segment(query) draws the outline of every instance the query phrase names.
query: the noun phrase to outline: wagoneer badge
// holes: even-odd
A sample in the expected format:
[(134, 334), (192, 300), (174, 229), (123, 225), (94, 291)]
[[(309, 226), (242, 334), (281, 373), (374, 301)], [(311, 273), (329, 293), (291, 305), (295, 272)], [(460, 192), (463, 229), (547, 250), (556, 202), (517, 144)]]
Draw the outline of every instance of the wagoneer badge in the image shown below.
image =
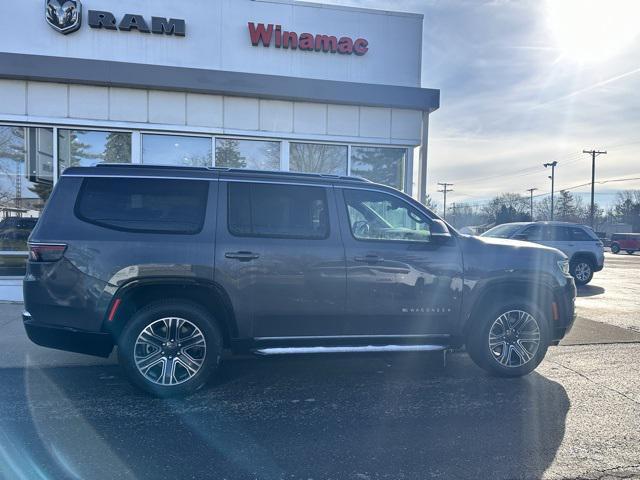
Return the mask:
[(81, 25), (82, 13), (82, 5), (80, 0), (45, 0), (45, 14), (47, 23), (57, 31), (63, 34), (67, 34), (75, 31), (79, 29)]

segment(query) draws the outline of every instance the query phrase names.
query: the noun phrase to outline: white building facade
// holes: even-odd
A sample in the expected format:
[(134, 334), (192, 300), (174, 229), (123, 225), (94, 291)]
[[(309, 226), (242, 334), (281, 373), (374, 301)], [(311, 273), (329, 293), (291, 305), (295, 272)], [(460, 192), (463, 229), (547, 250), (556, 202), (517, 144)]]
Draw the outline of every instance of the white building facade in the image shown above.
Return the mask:
[(439, 107), (439, 90), (421, 88), (422, 15), (323, 5), (289, 0), (122, 0), (23, 0), (12, 3), (11, 14), (0, 18), (3, 39), (0, 50), (0, 300), (19, 300), (26, 256), (26, 241), (60, 173), (67, 167), (112, 162), (284, 170), (360, 176), (401, 189), (419, 199), (424, 194), (429, 114)]

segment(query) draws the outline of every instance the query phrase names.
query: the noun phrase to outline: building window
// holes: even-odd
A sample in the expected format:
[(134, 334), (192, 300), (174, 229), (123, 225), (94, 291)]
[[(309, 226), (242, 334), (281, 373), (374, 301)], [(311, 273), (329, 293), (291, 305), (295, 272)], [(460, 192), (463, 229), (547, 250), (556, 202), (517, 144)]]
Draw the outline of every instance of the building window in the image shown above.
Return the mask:
[(142, 163), (146, 164), (161, 165), (191, 166), (198, 167), (208, 167), (212, 166), (212, 142), (210, 137), (144, 134), (142, 140)]
[(112, 163), (131, 163), (131, 134), (127, 132), (117, 132), (58, 129), (58, 136), (59, 173), (62, 173), (67, 167), (84, 166), (93, 166), (101, 162)]
[(0, 276), (23, 276), (25, 272), (25, 264), (27, 256), (27, 240), (51, 192), (53, 184), (53, 130), (46, 128), (29, 128), (14, 126), (0, 126)]
[(351, 156), (351, 175), (363, 177), (374, 182), (379, 183), (402, 190), (404, 182), (404, 172), (407, 156), (407, 148), (401, 148), (371, 147), (357, 146), (353, 146)]
[(305, 143), (290, 143), (290, 170), (300, 172), (342, 175), (347, 175), (348, 151), (348, 147), (344, 145), (318, 144)]
[(216, 166), (223, 167), (262, 170), (280, 170), (280, 142), (274, 141), (247, 140), (241, 139), (228, 139), (218, 138), (216, 141)]

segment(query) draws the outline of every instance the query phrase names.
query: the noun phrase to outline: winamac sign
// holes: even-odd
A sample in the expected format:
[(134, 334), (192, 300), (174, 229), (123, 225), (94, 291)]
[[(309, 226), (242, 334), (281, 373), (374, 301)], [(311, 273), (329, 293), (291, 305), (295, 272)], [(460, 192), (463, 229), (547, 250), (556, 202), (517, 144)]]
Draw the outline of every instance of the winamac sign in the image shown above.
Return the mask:
[(363, 38), (352, 39), (351, 37), (343, 36), (339, 38), (333, 35), (304, 33), (299, 34), (295, 32), (283, 30), (281, 25), (268, 24), (248, 22), (248, 28), (251, 42), (253, 46), (259, 46), (268, 47), (272, 44), (277, 48), (308, 51), (325, 52), (361, 56), (367, 53), (368, 49), (368, 41)]

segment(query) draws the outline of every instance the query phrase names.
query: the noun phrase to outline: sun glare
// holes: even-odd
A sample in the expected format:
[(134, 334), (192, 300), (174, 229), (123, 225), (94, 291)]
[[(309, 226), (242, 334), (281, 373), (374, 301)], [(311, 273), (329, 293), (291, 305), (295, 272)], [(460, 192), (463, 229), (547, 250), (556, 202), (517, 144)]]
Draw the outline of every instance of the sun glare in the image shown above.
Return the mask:
[(579, 63), (587, 63), (604, 61), (614, 56), (632, 43), (640, 31), (640, 0), (547, 0), (547, 7), (548, 20), (557, 42), (558, 47), (566, 58)]

